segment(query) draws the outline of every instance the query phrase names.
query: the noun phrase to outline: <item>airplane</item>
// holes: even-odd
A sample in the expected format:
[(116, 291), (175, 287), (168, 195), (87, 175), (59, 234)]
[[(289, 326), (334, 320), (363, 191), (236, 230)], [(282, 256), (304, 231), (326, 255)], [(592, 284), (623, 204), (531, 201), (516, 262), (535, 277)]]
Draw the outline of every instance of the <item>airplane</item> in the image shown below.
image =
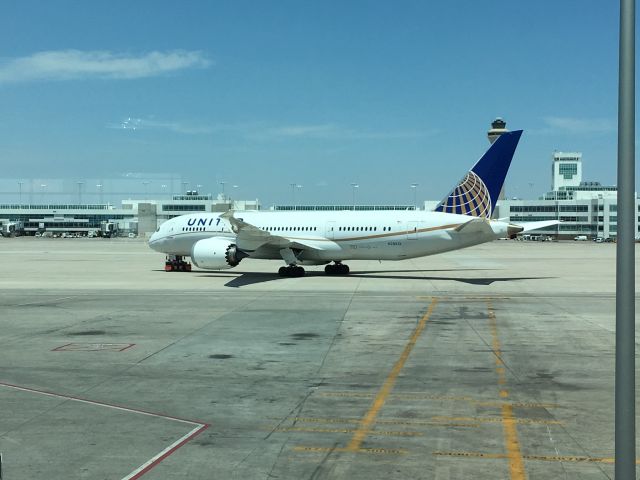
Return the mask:
[(161, 224), (149, 240), (149, 248), (166, 254), (165, 271), (191, 271), (191, 264), (184, 259), (189, 256), (196, 267), (206, 270), (223, 270), (235, 267), (244, 259), (278, 259), (285, 263), (277, 272), (284, 277), (297, 277), (305, 275), (304, 265), (325, 265), (325, 273), (329, 275), (345, 275), (349, 273), (348, 260), (400, 260), (430, 255), (460, 249), (556, 224), (558, 221), (527, 222), (516, 225), (505, 219), (491, 219), (497, 200), (522, 132), (518, 130), (502, 134), (433, 211), (404, 210), (400, 211), (231, 211), (221, 213), (193, 213), (172, 218)]

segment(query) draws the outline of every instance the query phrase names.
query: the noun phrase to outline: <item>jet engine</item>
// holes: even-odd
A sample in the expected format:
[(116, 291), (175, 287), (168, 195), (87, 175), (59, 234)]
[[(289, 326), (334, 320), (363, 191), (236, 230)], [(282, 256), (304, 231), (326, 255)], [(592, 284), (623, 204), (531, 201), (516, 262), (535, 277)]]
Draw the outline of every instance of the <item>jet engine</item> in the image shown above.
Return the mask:
[(236, 245), (227, 239), (221, 238), (209, 238), (198, 241), (194, 244), (191, 251), (191, 259), (196, 266), (203, 269), (214, 270), (218, 270), (229, 269), (238, 265), (242, 259), (249, 255), (237, 249)]

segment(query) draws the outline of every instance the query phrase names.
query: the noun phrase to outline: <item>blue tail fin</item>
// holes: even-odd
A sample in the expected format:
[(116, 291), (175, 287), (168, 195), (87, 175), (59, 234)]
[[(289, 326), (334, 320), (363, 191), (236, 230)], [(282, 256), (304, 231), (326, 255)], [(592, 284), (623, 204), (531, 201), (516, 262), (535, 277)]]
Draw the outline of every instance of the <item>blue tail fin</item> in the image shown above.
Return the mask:
[(493, 212), (518, 143), (523, 130), (503, 133), (498, 138), (444, 200), (436, 207), (435, 211), (447, 213), (453, 213), (479, 217), (490, 218)]

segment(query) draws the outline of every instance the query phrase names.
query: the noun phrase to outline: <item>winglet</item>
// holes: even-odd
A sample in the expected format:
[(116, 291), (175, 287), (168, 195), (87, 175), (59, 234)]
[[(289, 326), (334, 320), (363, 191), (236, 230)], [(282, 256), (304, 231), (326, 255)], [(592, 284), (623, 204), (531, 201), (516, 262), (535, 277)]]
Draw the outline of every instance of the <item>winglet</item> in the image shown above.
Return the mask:
[(450, 193), (434, 210), (440, 212), (462, 214), (472, 216), (490, 218), (493, 212), (521, 135), (523, 130), (502, 133), (498, 138)]

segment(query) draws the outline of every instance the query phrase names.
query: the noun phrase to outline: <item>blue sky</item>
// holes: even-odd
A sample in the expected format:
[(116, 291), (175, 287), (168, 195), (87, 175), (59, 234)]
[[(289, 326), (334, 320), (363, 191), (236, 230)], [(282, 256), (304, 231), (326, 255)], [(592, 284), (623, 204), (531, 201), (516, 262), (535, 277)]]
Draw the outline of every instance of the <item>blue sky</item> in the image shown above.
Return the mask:
[(549, 189), (552, 151), (583, 151), (584, 179), (616, 183), (617, 61), (618, 3), (591, 0), (519, 2), (331, 1), (297, 1), (197, 1), (187, 2), (149, 1), (71, 2), (12, 1), (0, 3), (0, 162), (3, 178), (64, 177), (76, 179), (120, 176), (128, 172), (178, 174), (207, 192), (217, 193), (220, 180), (236, 186), (237, 197), (259, 198), (265, 204), (291, 202), (291, 183), (299, 184), (297, 203), (351, 203), (351, 182), (359, 183), (358, 203), (413, 203), (410, 183), (418, 183), (419, 199), (441, 199), (487, 148), (486, 130), (497, 115), (506, 119), (508, 128), (525, 130), (506, 184), (508, 196), (534, 197)]

